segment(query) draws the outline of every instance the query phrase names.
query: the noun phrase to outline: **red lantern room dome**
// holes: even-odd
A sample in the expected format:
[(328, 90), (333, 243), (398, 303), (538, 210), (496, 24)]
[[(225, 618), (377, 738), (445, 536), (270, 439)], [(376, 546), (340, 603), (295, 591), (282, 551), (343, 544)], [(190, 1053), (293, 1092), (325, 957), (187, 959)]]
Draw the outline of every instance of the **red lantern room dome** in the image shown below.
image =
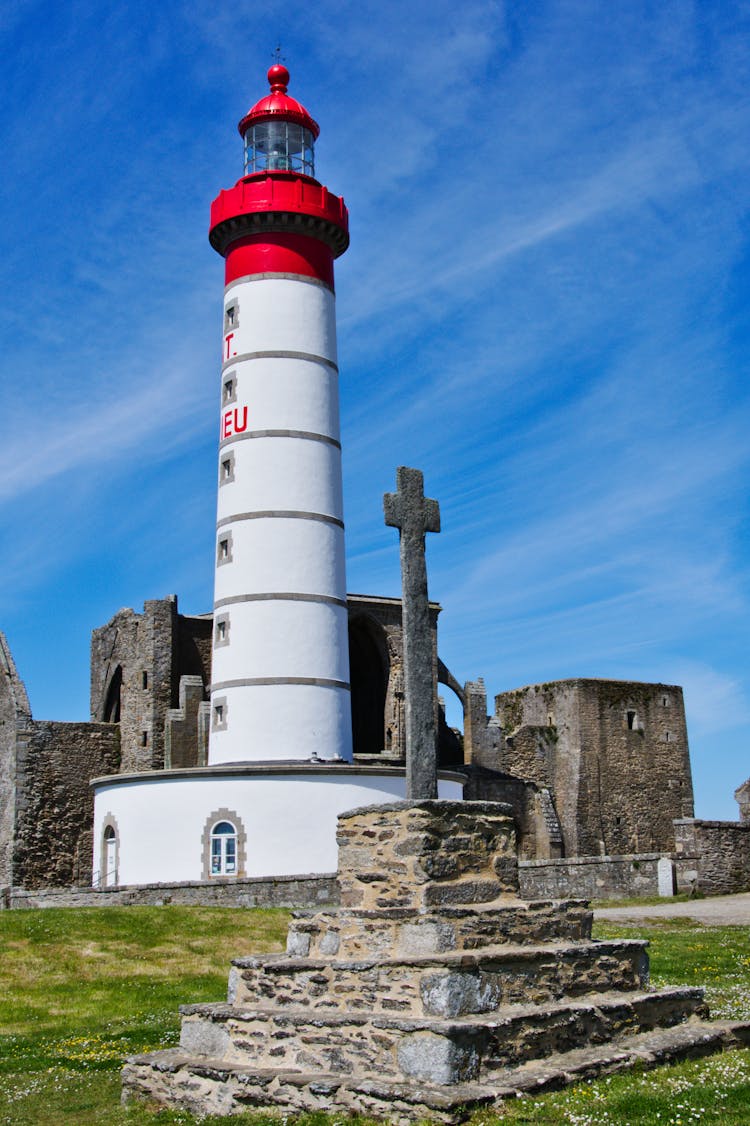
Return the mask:
[(319, 126), (300, 102), (289, 96), (287, 92), (290, 77), (288, 69), (280, 64), (274, 64), (268, 71), (267, 76), (271, 89), (270, 93), (258, 101), (239, 122), (238, 129), (243, 138), (251, 126), (261, 123), (276, 121), (285, 121), (301, 126), (312, 134), (316, 140), (320, 131)]

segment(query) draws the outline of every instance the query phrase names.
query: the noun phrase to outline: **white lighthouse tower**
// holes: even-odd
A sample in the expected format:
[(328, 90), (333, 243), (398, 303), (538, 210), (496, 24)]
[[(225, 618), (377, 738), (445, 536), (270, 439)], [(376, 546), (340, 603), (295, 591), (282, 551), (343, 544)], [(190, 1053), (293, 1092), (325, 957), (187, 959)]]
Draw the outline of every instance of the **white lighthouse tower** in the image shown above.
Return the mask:
[(314, 144), (320, 129), (303, 106), (288, 95), (289, 72), (276, 64), (267, 72), (271, 90), (238, 124), (245, 145), (245, 174), (231, 190), (221, 192), (211, 207), (210, 243), (225, 259), (225, 278), (209, 764), (246, 761), (351, 760), (352, 753), (333, 260), (348, 248), (348, 216), (345, 204), (314, 179)]
[[(346, 809), (403, 799), (406, 784), (403, 767), (352, 763), (352, 749), (333, 262), (348, 246), (348, 216), (343, 202), (314, 179), (314, 143), (320, 130), (304, 108), (287, 94), (288, 70), (277, 64), (267, 72), (272, 89), (239, 122), (245, 146), (245, 174), (211, 204), (210, 244), (226, 259), (221, 372), (215, 586), (208, 761), (94, 779), (94, 868), (110, 885), (185, 884), (332, 873), (337, 866), (336, 817)], [(461, 799), (463, 776), (441, 772), (439, 797)], [(171, 713), (178, 724), (188, 723), (182, 704)], [(198, 739), (204, 729), (202, 710), (196, 722)], [(254, 884), (244, 892), (255, 902)]]

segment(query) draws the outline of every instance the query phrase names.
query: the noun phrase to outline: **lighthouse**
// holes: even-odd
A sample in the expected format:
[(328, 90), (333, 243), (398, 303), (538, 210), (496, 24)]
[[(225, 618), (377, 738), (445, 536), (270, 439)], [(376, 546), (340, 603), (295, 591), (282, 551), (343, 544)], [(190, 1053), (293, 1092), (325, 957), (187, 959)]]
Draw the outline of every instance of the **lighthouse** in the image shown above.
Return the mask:
[(305, 108), (288, 94), (289, 71), (278, 63), (267, 71), (271, 91), (251, 108), (238, 125), (244, 144), (244, 174), (234, 187), (220, 193), (211, 206), (210, 243), (225, 259), (218, 467), (218, 488), (209, 762), (352, 760), (352, 749), (333, 261), (348, 248), (348, 215), (344, 202), (315, 179), (314, 147), (320, 129)]
[[(95, 778), (93, 868), (110, 885), (170, 884), (323, 875), (337, 868), (336, 820), (344, 810), (403, 799), (406, 785), (404, 767), (391, 763), (353, 762), (333, 263), (348, 247), (348, 215), (344, 202), (315, 179), (314, 148), (320, 129), (305, 108), (288, 94), (289, 72), (278, 63), (267, 72), (271, 90), (238, 123), (245, 154), (244, 173), (233, 187), (220, 193), (211, 206), (210, 243), (224, 259), (225, 279), (219, 391), (215, 571), (210, 698), (191, 712), (186, 692), (198, 677), (186, 676), (165, 718), (177, 741), (192, 728), (196, 758), (171, 753), (164, 768)], [(442, 771), (438, 796), (460, 800), (464, 776)], [(148, 691), (149, 671), (136, 667), (130, 690)], [(207, 755), (203, 750), (207, 717), (209, 732)]]

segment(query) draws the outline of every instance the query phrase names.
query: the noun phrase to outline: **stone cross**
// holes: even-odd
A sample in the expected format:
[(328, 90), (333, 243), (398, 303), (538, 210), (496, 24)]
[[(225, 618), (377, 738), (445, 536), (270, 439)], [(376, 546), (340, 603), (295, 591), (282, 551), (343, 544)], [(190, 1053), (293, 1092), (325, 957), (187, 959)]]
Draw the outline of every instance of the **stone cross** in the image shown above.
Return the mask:
[(419, 470), (402, 466), (397, 468), (397, 492), (384, 494), (385, 524), (399, 528), (402, 583), (402, 616), (405, 701), (407, 799), (433, 799), (437, 797), (437, 771), (432, 639), (429, 618), (425, 548), (425, 532), (440, 532), (440, 519), (438, 501), (424, 497), (423, 474)]

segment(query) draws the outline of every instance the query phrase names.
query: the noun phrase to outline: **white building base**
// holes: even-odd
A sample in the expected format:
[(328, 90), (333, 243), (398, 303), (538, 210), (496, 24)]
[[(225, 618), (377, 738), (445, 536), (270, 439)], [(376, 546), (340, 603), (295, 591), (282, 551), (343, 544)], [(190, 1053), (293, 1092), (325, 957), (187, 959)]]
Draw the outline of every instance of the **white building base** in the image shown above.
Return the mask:
[[(401, 769), (364, 768), (347, 765), (304, 765), (296, 763), (220, 766), (111, 776), (94, 780), (95, 799), (93, 881), (96, 886), (166, 883), (243, 876), (255, 877), (329, 873), (337, 869), (336, 822), (339, 814), (352, 808), (405, 798), (405, 772)], [(461, 801), (464, 778), (458, 774), (440, 772), (439, 798)], [(235, 828), (234, 858), (225, 846), (212, 846), (213, 829), (222, 822)], [(216, 872), (217, 851), (224, 869), (229, 855), (229, 870)]]

